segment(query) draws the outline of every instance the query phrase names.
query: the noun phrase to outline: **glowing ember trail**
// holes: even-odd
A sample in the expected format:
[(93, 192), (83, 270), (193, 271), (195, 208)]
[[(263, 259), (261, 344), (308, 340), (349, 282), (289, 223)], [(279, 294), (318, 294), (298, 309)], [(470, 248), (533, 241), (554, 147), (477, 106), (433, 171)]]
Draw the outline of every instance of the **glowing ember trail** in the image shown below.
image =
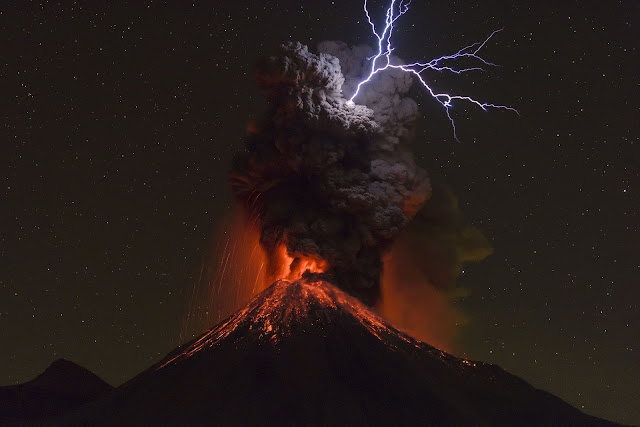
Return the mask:
[[(480, 51), (490, 39), (494, 35), (503, 29), (495, 30), (482, 42), (477, 42), (463, 48), (453, 54), (442, 56), (426, 62), (416, 62), (408, 64), (392, 64), (391, 54), (394, 49), (391, 42), (395, 22), (410, 9), (411, 0), (405, 1), (401, 0), (396, 8), (396, 0), (392, 0), (386, 11), (384, 30), (380, 33), (376, 30), (376, 26), (372, 20), (367, 7), (367, 0), (364, 0), (364, 11), (373, 33), (378, 41), (378, 53), (371, 58), (371, 70), (368, 76), (358, 84), (356, 91), (346, 103), (350, 106), (355, 105), (354, 100), (358, 95), (361, 87), (372, 79), (374, 75), (389, 68), (396, 69), (415, 75), (430, 95), (444, 107), (453, 129), (454, 138), (459, 141), (456, 131), (455, 123), (450, 113), (454, 100), (465, 101), (476, 105), (486, 111), (490, 108), (506, 109), (519, 114), (516, 109), (506, 106), (479, 101), (465, 95), (455, 95), (447, 93), (439, 93), (430, 87), (424, 79), (423, 74), (426, 70), (432, 70), (440, 72), (449, 72), (460, 74), (472, 71), (483, 71), (481, 65), (492, 66), (497, 65), (487, 61), (478, 55)], [(462, 68), (455, 67), (455, 61), (463, 58), (477, 60), (481, 66)]]

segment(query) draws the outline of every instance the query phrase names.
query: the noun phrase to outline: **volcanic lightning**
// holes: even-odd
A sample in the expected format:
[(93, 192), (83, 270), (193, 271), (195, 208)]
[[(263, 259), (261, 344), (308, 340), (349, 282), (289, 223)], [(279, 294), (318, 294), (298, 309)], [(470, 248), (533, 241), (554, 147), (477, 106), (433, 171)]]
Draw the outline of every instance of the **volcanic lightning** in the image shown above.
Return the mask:
[[(426, 62), (417, 62), (406, 64), (393, 64), (391, 54), (394, 49), (391, 40), (394, 28), (394, 23), (409, 10), (411, 0), (405, 1), (401, 0), (396, 7), (397, 0), (392, 0), (386, 11), (385, 25), (381, 34), (376, 30), (376, 26), (371, 17), (367, 5), (367, 0), (364, 0), (364, 11), (373, 34), (378, 40), (378, 53), (370, 58), (371, 66), (368, 76), (359, 82), (355, 91), (346, 104), (352, 108), (355, 104), (354, 100), (358, 95), (361, 87), (370, 81), (379, 72), (389, 69), (397, 69), (415, 75), (422, 85), (433, 98), (443, 106), (453, 129), (454, 138), (458, 141), (455, 123), (450, 112), (454, 100), (459, 100), (474, 104), (486, 111), (490, 108), (509, 110), (519, 114), (517, 110), (508, 106), (478, 101), (470, 96), (436, 92), (424, 79), (423, 73), (428, 70), (461, 74), (473, 71), (485, 71), (481, 65), (490, 66), (497, 66), (478, 55), (480, 51), (492, 37), (503, 29), (494, 30), (483, 42), (477, 42), (460, 49), (456, 53), (442, 56)], [(455, 61), (462, 58), (475, 60), (481, 64), (480, 66), (461, 68), (455, 67)]]

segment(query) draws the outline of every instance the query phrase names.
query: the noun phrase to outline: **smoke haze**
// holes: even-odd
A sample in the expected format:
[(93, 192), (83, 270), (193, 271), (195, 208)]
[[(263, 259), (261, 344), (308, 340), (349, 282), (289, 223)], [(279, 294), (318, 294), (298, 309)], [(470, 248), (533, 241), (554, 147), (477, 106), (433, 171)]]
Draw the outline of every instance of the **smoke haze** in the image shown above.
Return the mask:
[(449, 188), (441, 185), (434, 185), (431, 197), (397, 238), (389, 254), (385, 257), (382, 284), (382, 298), (377, 308), (386, 318), (415, 337), (450, 352), (457, 351), (457, 334), (460, 326), (466, 322), (466, 316), (453, 303), (455, 299), (464, 296), (467, 291), (456, 286), (456, 280), (461, 274), (463, 263), (483, 260), (494, 251), (480, 230), (470, 225), (458, 204), (458, 200)]

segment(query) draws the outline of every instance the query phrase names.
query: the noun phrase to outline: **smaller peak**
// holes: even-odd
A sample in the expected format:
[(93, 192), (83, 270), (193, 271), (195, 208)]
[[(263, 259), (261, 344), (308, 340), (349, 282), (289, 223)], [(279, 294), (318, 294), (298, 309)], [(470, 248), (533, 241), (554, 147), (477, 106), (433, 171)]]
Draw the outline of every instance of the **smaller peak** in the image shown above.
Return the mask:
[(47, 375), (59, 375), (57, 374), (66, 375), (70, 374), (79, 375), (77, 374), (85, 375), (87, 374), (94, 375), (91, 371), (69, 360), (63, 358), (59, 358), (50, 364), (45, 370), (38, 378)]
[(85, 369), (71, 361), (63, 358), (59, 358), (52, 362), (47, 369), (47, 370), (54, 369), (74, 369), (78, 368), (83, 369)]
[(84, 389), (84, 390), (103, 391), (112, 389), (112, 387), (91, 371), (73, 362), (63, 358), (60, 358), (51, 363), (44, 372), (28, 383), (31, 385), (43, 389), (58, 390), (62, 391), (65, 390), (74, 391)]

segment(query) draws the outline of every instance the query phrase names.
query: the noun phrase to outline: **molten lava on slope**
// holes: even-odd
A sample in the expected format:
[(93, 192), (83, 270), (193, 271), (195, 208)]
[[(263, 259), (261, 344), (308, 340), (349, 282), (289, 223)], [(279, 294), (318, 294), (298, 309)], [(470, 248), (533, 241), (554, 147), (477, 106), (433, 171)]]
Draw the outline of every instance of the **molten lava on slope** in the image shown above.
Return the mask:
[(383, 340), (388, 336), (394, 335), (407, 343), (418, 346), (418, 342), (390, 327), (386, 322), (357, 299), (347, 294), (325, 281), (317, 280), (310, 281), (302, 278), (295, 281), (283, 279), (277, 281), (244, 308), (190, 344), (180, 353), (161, 364), (158, 369), (187, 358), (208, 347), (213, 347), (239, 329), (248, 329), (253, 334), (258, 334), (259, 339), (276, 342), (292, 334), (300, 320), (304, 319), (314, 324), (331, 318), (333, 310), (349, 314), (372, 334)]

